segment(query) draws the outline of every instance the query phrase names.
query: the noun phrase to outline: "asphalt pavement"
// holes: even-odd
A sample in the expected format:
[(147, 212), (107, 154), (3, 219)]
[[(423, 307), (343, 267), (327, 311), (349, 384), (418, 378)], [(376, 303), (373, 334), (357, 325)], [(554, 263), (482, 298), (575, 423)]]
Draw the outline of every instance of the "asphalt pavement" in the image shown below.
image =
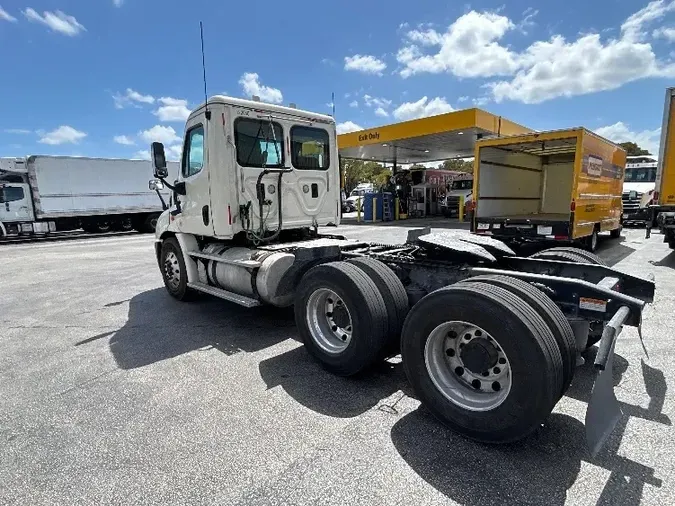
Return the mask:
[[(675, 504), (675, 440), (671, 426), (675, 413), (675, 258), (657, 233), (645, 241), (643, 230), (626, 230), (621, 240), (603, 240), (600, 254), (619, 269), (638, 275), (656, 274), (657, 300), (645, 311), (643, 331), (650, 357), (645, 358), (635, 328), (626, 329), (617, 343), (614, 376), (624, 416), (603, 451), (593, 459), (585, 448), (583, 422), (594, 374), (589, 364), (578, 369), (572, 387), (543, 426), (526, 440), (506, 446), (489, 446), (471, 442), (441, 427), (414, 398), (398, 360), (389, 361), (363, 377), (343, 380), (322, 370), (297, 341), (292, 311), (266, 308), (246, 309), (207, 296), (194, 303), (178, 303), (165, 292), (148, 234), (0, 246), (0, 504), (39, 505), (45, 504), (394, 505), (469, 504), (474, 505)], [(407, 226), (396, 225), (349, 225), (333, 230), (354, 238), (393, 243), (405, 240)]]

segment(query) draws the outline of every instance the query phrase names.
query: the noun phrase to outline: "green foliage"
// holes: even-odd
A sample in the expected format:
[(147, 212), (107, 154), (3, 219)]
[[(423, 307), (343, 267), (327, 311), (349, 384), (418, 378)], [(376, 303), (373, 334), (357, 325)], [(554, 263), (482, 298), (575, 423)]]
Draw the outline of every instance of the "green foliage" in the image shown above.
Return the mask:
[(441, 164), (437, 167), (440, 169), (473, 173), (473, 160), (465, 161), (460, 158), (458, 159), (454, 159), (446, 160)]
[(380, 164), (376, 162), (351, 159), (341, 159), (341, 173), (343, 174), (345, 191), (349, 194), (359, 183), (372, 183), (378, 188), (387, 184), (392, 173), (390, 169), (384, 167)]
[(627, 156), (651, 155), (649, 151), (641, 148), (634, 142), (624, 142), (618, 144), (627, 152)]

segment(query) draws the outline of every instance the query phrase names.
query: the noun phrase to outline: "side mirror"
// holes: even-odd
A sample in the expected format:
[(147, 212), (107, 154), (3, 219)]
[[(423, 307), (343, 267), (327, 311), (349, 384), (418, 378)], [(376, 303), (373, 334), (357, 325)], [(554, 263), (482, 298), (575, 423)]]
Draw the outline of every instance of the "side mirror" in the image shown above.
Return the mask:
[(153, 173), (156, 178), (166, 178), (168, 175), (168, 171), (166, 161), (164, 146), (161, 142), (153, 142), (151, 146), (152, 163), (153, 169)]
[(150, 180), (148, 186), (150, 191), (162, 190), (164, 189), (164, 185), (162, 181), (161, 180), (153, 179), (154, 180)]

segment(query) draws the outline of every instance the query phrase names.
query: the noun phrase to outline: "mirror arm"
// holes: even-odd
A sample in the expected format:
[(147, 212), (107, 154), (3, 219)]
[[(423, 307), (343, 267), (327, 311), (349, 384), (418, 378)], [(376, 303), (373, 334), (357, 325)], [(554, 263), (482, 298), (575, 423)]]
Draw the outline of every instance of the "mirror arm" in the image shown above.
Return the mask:
[(156, 192), (162, 204), (163, 211), (168, 209), (168, 206), (165, 201), (163, 197), (158, 189), (155, 189)]

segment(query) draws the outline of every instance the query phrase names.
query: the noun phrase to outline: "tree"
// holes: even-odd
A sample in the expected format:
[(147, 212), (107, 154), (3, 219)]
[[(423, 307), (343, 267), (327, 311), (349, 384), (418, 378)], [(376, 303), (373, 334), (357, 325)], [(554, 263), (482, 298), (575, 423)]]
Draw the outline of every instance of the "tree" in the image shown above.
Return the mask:
[(651, 155), (649, 151), (641, 148), (634, 142), (624, 142), (619, 144), (622, 148), (626, 150), (628, 156)]
[(344, 179), (344, 189), (348, 194), (360, 183), (372, 183), (378, 188), (387, 184), (392, 174), (390, 169), (384, 167), (379, 163), (371, 161), (367, 161), (354, 159), (341, 159), (341, 169)]
[(437, 167), (440, 169), (456, 171), (471, 173), (473, 173), (473, 160), (466, 161), (466, 160), (459, 158), (454, 159), (446, 160)]

